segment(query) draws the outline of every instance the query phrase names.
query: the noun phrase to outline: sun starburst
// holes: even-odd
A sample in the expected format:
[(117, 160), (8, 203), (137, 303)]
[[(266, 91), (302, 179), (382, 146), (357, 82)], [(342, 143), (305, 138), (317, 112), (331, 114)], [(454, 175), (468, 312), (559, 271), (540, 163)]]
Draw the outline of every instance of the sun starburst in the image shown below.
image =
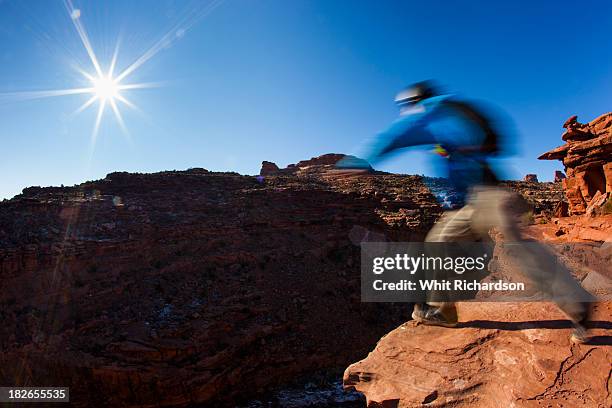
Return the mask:
[(128, 77), (160, 51), (168, 47), (173, 41), (184, 36), (185, 32), (198, 20), (211, 12), (223, 2), (223, 0), (212, 0), (194, 9), (187, 9), (180, 20), (145, 52), (119, 73), (115, 74), (119, 49), (119, 41), (116, 45), (108, 69), (104, 70), (95, 52), (88, 35), (82, 22), (82, 11), (74, 6), (71, 0), (64, 0), (65, 7), (91, 63), (90, 71), (80, 68), (76, 68), (84, 77), (90, 86), (74, 88), (52, 90), (0, 93), (0, 103), (14, 101), (47, 98), (60, 96), (84, 94), (91, 96), (73, 113), (77, 115), (97, 103), (97, 112), (91, 136), (91, 154), (94, 148), (103, 117), (107, 107), (112, 111), (117, 122), (125, 135), (130, 137), (120, 109), (121, 104), (133, 109), (139, 110), (124, 94), (125, 91), (149, 88), (159, 86), (160, 82), (134, 83), (127, 83)]
[(92, 144), (96, 144), (95, 143), (100, 126), (106, 107), (110, 106), (118, 123), (125, 135), (129, 135), (127, 128), (119, 109), (117, 101), (119, 101), (130, 107), (136, 107), (121, 94), (121, 90), (145, 88), (153, 86), (153, 84), (136, 83), (132, 84), (123, 84), (122, 82), (127, 76), (127, 74), (132, 73), (135, 69), (131, 66), (118, 75), (114, 75), (119, 48), (119, 42), (117, 43), (107, 72), (103, 71), (86, 31), (81, 21), (81, 10), (74, 8), (71, 0), (66, 0), (65, 4), (68, 12), (72, 20), (83, 45), (88, 55), (95, 73), (90, 73), (84, 70), (79, 70), (82, 75), (90, 82), (91, 87), (86, 89), (91, 96), (75, 113), (80, 113), (98, 101), (98, 111), (92, 133)]

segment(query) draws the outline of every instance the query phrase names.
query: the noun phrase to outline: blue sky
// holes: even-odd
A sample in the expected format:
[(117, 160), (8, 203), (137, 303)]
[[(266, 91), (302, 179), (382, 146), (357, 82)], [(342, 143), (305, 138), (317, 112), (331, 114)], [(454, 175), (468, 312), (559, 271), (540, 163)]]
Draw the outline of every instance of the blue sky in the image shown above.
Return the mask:
[[(110, 110), (105, 110), (93, 155), (89, 155), (96, 105), (75, 116), (71, 114), (89, 98), (86, 94), (22, 101), (0, 96), (0, 137), (2, 141), (0, 198), (9, 198), (30, 185), (68, 185), (99, 178), (112, 171), (135, 171), (146, 172), (194, 167), (257, 174), (262, 160), (272, 160), (281, 166), (328, 152), (351, 153), (362, 141), (383, 128), (398, 115), (391, 99), (400, 88), (419, 79), (436, 78), (448, 89), (470, 97), (489, 101), (512, 117), (518, 131), (518, 153), (509, 162), (508, 174), (516, 178), (534, 172), (547, 181), (561, 163), (537, 161), (537, 155), (561, 143), (562, 123), (573, 113), (586, 122), (609, 110), (612, 91), (612, 3), (605, 1), (578, 2), (546, 1), (335, 1), (227, 0), (191, 25), (181, 22), (181, 16), (204, 10), (211, 1), (107, 1), (74, 1), (102, 66), (108, 67), (117, 38), (121, 38), (117, 69), (125, 68), (170, 30), (172, 40), (128, 78), (127, 82), (164, 82), (160, 87), (123, 91), (123, 95), (139, 107), (138, 112), (124, 105), (120, 108), (131, 137), (124, 135)], [(94, 72), (63, 2), (47, 0), (0, 0), (0, 93), (61, 89), (88, 86), (74, 66)], [(377, 167), (383, 170), (410, 173), (432, 173), (425, 161), (429, 153), (409, 152)]]

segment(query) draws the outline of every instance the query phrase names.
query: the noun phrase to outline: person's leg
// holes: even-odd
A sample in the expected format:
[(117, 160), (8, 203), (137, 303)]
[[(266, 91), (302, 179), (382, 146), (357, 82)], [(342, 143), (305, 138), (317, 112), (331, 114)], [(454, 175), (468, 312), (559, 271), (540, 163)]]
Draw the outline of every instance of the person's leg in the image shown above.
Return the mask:
[(452, 211), (445, 212), (441, 218), (436, 223), (429, 232), (426, 237), (425, 242), (468, 242), (475, 239), (475, 237), (471, 229), (471, 221), (474, 210), (469, 204), (460, 209)]
[(448, 327), (454, 327), (458, 324), (458, 319), (455, 302), (445, 302), (443, 303), (435, 303), (441, 306), (437, 307), (427, 303), (419, 303), (415, 304), (412, 315), (412, 318), (419, 323), (430, 325)]
[[(523, 200), (514, 193), (500, 188), (484, 187), (475, 191), (469, 204), (478, 212), (478, 217), (474, 217), (473, 228), (474, 232), (481, 235), (486, 234), (495, 225), (503, 235), (506, 247), (513, 260), (517, 262), (522, 272), (534, 282), (542, 292), (555, 302), (564, 313), (570, 318), (577, 328), (575, 335), (576, 340), (580, 341), (579, 337), (584, 337), (584, 321), (588, 318), (589, 308), (588, 302), (592, 297), (572, 276), (569, 270), (548, 248), (537, 242), (526, 242), (520, 237), (519, 218), (525, 207)], [(518, 245), (512, 246), (512, 242)]]
[[(473, 210), (469, 205), (459, 210), (446, 212), (430, 231), (427, 236), (425, 242), (468, 242), (474, 240), (474, 236), (471, 231), (470, 226), (470, 221), (473, 214)], [(444, 292), (432, 290), (427, 295), (427, 303), (415, 304), (412, 318), (425, 324), (437, 325), (449, 327), (455, 326), (458, 320), (457, 312), (455, 303), (444, 299), (448, 296)], [(427, 278), (440, 280), (447, 277), (440, 275), (440, 271), (434, 271)]]

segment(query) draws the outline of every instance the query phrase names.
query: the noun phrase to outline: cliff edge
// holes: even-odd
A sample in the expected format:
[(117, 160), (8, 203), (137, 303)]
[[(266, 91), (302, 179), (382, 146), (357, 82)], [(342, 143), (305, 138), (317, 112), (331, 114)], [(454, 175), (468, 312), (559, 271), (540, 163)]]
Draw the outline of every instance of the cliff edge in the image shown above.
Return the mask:
[(574, 345), (569, 342), (570, 324), (553, 303), (462, 303), (457, 307), (462, 324), (454, 329), (417, 325), (412, 321), (404, 323), (381, 339), (374, 350), (363, 360), (348, 367), (344, 375), (344, 386), (366, 394), (368, 407), (540, 407), (609, 407), (612, 403), (610, 369), (612, 338), (609, 334), (611, 327), (612, 304), (608, 302), (597, 305), (591, 325), (592, 337), (590, 344)]

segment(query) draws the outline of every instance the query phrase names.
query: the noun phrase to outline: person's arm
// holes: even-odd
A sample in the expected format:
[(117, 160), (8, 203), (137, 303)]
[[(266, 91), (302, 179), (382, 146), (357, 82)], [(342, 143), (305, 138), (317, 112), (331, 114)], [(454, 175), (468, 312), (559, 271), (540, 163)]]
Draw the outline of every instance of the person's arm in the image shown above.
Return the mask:
[(397, 120), (386, 130), (378, 134), (367, 146), (358, 158), (349, 156), (339, 161), (335, 166), (340, 169), (369, 169), (370, 165), (381, 160), (390, 153), (398, 149), (412, 146), (434, 144), (436, 143), (434, 136), (426, 129), (422, 115), (407, 115)]

